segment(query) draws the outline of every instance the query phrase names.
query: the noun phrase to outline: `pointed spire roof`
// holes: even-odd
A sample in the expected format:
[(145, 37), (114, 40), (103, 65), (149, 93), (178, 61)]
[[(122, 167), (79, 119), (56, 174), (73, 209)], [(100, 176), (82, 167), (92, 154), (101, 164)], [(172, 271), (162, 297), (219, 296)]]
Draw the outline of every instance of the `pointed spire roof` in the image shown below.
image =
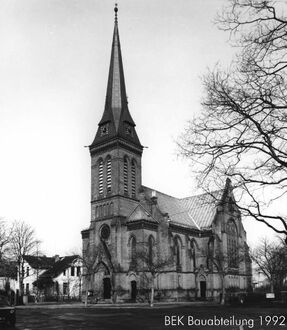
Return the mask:
[(130, 142), (142, 148), (135, 130), (135, 124), (128, 109), (128, 103), (127, 99), (124, 75), (120, 42), (118, 24), (118, 19), (117, 15), (118, 9), (116, 4), (114, 9), (115, 13), (115, 17), (113, 37), (109, 72), (106, 96), (105, 107), (104, 112), (97, 131), (96, 136), (90, 148), (112, 139), (121, 138)]

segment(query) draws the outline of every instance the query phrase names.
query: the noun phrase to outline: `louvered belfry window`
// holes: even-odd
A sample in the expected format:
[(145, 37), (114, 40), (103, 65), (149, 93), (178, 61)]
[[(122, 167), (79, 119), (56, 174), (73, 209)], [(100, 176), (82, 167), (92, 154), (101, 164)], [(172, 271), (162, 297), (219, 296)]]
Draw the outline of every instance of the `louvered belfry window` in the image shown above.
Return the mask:
[(127, 195), (128, 195), (128, 162), (127, 158), (124, 158), (124, 194)]
[(136, 168), (134, 160), (132, 163), (131, 170), (131, 177), (132, 193), (132, 197), (135, 197), (136, 195)]
[(103, 194), (103, 160), (100, 160), (99, 165), (99, 194)]
[(110, 156), (107, 160), (106, 169), (106, 179), (107, 193), (110, 193), (112, 189), (112, 174), (111, 176), (112, 168), (111, 164), (111, 160)]

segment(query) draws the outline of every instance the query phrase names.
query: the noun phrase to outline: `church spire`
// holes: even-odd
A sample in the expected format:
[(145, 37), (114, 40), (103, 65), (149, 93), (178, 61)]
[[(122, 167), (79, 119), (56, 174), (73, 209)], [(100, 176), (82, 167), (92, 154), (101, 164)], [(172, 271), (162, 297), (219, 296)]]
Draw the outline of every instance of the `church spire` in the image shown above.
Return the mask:
[(117, 137), (128, 141), (142, 148), (142, 147), (135, 131), (135, 124), (129, 112), (126, 91), (122, 58), (118, 25), (118, 8), (116, 3), (114, 10), (115, 14), (113, 38), (109, 71), (107, 88), (105, 106), (104, 112), (101, 120), (99, 123), (99, 127), (95, 138), (91, 146), (91, 148), (106, 141)]

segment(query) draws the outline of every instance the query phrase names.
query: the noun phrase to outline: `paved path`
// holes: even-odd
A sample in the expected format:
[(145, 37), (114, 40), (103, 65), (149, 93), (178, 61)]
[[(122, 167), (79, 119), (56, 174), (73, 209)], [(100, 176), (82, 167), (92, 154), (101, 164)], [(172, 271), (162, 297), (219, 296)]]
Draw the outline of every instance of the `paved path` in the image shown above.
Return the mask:
[[(239, 326), (232, 324), (233, 320), (245, 320), (245, 325), (240, 329), (243, 330), (251, 329), (258, 330), (282, 330), (287, 329), (287, 309), (286, 308), (232, 307), (223, 307), (218, 305), (178, 304), (167, 304), (163, 305), (159, 304), (152, 308), (146, 305), (136, 306), (100, 306), (95, 305), (91, 307), (85, 308), (81, 305), (54, 305), (35, 307), (29, 305), (17, 309), (17, 318), (16, 329), (19, 330), (93, 330), (157, 330), (181, 329), (198, 330), (239, 330)], [(269, 316), (281, 316), (284, 320), (286, 324), (280, 326), (272, 324), (266, 325), (266, 323), (260, 326), (260, 315), (263, 319)], [(201, 325), (197, 322), (204, 322), (215, 319), (220, 320), (227, 320), (229, 325)], [(188, 324), (188, 317), (196, 322), (191, 325)]]

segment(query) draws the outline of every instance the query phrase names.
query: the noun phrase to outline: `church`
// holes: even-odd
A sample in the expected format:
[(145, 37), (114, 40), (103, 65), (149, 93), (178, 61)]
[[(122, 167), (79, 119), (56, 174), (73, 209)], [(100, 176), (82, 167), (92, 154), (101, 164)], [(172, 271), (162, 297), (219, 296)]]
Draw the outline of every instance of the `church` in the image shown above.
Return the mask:
[(155, 299), (166, 301), (179, 301), (200, 299), (218, 300), (224, 292), (246, 292), (251, 284), (251, 263), (240, 213), (234, 202), (231, 181), (227, 178), (225, 188), (210, 194), (203, 194), (179, 199), (143, 185), (141, 164), (143, 149), (136, 131), (136, 126), (128, 107), (127, 97), (118, 27), (117, 7), (115, 7), (115, 19), (105, 104), (104, 110), (93, 141), (89, 148), (91, 159), (91, 219), (89, 228), (82, 231), (82, 241), (84, 266), (83, 281), (83, 292), (92, 292), (99, 299), (118, 301), (146, 301), (152, 291)]

